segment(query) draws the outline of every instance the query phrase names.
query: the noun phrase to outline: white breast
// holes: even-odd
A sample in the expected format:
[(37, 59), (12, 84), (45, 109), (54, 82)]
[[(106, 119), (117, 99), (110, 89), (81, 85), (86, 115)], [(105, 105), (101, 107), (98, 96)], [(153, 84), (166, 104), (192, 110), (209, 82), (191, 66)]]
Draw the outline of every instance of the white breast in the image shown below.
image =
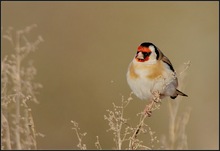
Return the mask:
[[(161, 73), (159, 77), (156, 71), (157, 68), (152, 68), (152, 64), (143, 64), (143, 62), (138, 62), (134, 60), (133, 61), (129, 66), (129, 68), (127, 74), (127, 80), (130, 87), (136, 96), (143, 100), (149, 100), (153, 98), (152, 92), (157, 91), (164, 96), (170, 96), (174, 94), (176, 90), (177, 85), (177, 81), (173, 72), (168, 68), (167, 68), (166, 64), (162, 64), (161, 69)], [(151, 76), (154, 71), (156, 76), (154, 77)]]

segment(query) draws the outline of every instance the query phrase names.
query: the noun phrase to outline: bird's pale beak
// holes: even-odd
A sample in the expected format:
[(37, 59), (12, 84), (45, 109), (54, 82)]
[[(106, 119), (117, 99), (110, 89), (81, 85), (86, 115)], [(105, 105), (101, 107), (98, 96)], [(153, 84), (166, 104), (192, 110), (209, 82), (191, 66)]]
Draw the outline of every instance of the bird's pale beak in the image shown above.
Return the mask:
[(137, 56), (135, 57), (139, 59), (144, 59), (144, 56), (142, 52), (138, 52)]

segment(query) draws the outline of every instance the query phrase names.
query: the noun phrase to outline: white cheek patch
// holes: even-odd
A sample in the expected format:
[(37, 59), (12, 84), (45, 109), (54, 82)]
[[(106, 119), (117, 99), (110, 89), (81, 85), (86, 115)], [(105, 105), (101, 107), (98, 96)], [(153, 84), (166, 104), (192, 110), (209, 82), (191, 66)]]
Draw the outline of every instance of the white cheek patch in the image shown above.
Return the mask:
[(157, 54), (155, 52), (155, 47), (151, 45), (150, 47), (149, 45), (149, 48), (151, 51), (150, 59), (152, 60), (156, 60)]
[(153, 52), (155, 52), (155, 47), (151, 45), (150, 44), (149, 49)]

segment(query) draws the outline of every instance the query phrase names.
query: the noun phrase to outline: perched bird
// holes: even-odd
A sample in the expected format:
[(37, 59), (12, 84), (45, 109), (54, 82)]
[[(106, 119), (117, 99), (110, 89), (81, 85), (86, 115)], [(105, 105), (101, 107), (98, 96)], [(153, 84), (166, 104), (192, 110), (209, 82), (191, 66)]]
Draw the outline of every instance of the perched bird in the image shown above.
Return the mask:
[(178, 83), (178, 82), (175, 71), (170, 61), (161, 51), (161, 50), (152, 43), (148, 42), (144, 42), (137, 48), (137, 52), (134, 57), (132, 61), (129, 65), (127, 73), (127, 81), (130, 87), (134, 93), (137, 97), (143, 100), (149, 100), (153, 99), (153, 92), (158, 92), (159, 94), (160, 99), (164, 98), (164, 97), (168, 96), (173, 99), (174, 99), (179, 95), (183, 96), (187, 96), (187, 95), (177, 89)]

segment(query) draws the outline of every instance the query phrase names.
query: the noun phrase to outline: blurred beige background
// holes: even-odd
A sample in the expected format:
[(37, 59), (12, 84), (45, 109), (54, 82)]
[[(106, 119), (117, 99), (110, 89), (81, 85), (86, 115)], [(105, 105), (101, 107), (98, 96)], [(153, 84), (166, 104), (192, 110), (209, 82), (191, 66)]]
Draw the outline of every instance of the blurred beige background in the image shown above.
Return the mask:
[[(46, 135), (44, 138), (38, 138), (38, 149), (76, 149), (77, 141), (75, 133), (71, 129), (70, 120), (77, 121), (82, 131), (88, 133), (84, 140), (88, 149), (95, 149), (96, 136), (99, 136), (102, 149), (112, 149), (114, 145), (111, 132), (106, 132), (108, 124), (103, 117), (107, 109), (112, 109), (112, 102), (119, 104), (122, 96), (128, 97), (131, 90), (128, 85), (126, 79), (127, 68), (135, 53), (137, 47), (141, 42), (149, 41), (158, 46), (171, 61), (176, 70), (185, 62), (192, 61), (185, 80), (184, 91), (190, 97), (182, 99), (180, 111), (184, 111), (188, 106), (192, 108), (190, 119), (186, 128), (188, 140), (189, 149), (219, 149), (219, 143), (219, 58), (219, 6), (219, 2), (209, 2), (204, 2), (1, 2), (1, 18), (3, 30), (9, 26), (20, 29), (32, 24), (38, 24), (37, 28), (33, 30), (33, 36), (40, 35), (46, 40), (39, 45), (39, 49), (28, 58), (33, 60), (38, 72), (35, 80), (42, 83), (44, 87), (38, 96), (40, 104), (32, 104), (36, 130)], [(160, 110), (155, 111), (148, 123), (156, 133), (159, 138), (168, 131), (168, 109), (167, 102), (172, 100), (164, 100)], [(144, 108), (145, 102), (133, 96), (133, 100), (126, 111), (131, 123), (136, 120), (136, 114)], [(11, 46), (3, 39), (2, 56), (9, 53)]]

